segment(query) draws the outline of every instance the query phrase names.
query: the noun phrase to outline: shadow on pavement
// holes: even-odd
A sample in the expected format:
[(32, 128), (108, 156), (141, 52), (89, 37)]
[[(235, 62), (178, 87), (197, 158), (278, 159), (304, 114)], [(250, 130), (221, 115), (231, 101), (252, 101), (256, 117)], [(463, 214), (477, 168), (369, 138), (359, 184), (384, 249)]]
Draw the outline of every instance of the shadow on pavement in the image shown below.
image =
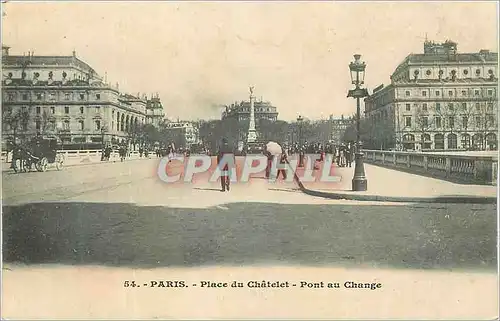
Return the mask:
[(241, 203), (227, 204), (227, 208), (188, 209), (153, 206), (147, 207), (118, 203), (43, 203), (3, 207), (3, 262), (32, 264), (55, 263), (74, 265), (91, 264), (137, 267), (192, 266), (221, 264), (238, 265), (269, 263), (296, 264), (312, 266), (323, 265), (344, 265), (436, 269), (462, 268), (496, 270), (496, 206), (458, 205), (451, 204), (428, 206), (424, 204), (412, 206), (293, 205), (258, 203)]
[(219, 191), (220, 193), (221, 189), (222, 188), (203, 188), (195, 187), (192, 189), (197, 190), (213, 191)]

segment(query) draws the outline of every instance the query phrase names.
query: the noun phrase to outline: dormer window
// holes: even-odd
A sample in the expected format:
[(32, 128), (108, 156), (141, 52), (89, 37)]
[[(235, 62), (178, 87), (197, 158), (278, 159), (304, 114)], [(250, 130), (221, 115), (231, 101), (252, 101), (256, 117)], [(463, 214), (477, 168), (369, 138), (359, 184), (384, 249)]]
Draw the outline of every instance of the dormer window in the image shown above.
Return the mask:
[(476, 69), (475, 74), (476, 72), (476, 76), (480, 76), (481, 70), (480, 69)]
[(80, 96), (80, 100), (84, 100), (85, 98), (85, 94), (84, 93), (80, 93), (79, 98)]

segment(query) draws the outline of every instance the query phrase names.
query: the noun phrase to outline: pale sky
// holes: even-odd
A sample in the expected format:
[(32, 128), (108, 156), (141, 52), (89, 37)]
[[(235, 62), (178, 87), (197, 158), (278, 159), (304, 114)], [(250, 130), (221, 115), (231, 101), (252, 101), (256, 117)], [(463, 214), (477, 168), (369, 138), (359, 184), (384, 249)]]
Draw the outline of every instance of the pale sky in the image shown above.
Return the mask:
[(445, 2), (161, 2), (82, 2), (6, 3), (3, 7), (2, 43), (11, 47), (11, 55), (34, 51), (36, 55), (70, 55), (75, 49), (78, 57), (88, 63), (103, 77), (106, 71), (111, 83), (119, 82), (120, 90), (133, 94), (159, 92), (168, 117), (188, 119), (221, 117), (217, 106), (248, 99), (248, 85), (254, 85), (256, 97), (271, 101), (278, 108), (280, 120), (293, 120), (300, 114), (315, 119), (331, 115), (352, 114), (355, 110), (355, 101), (345, 97), (351, 86), (348, 66), (357, 52), (367, 64), (365, 83), (370, 91), (380, 84), (389, 84), (389, 77), (397, 65), (410, 53), (422, 53), (426, 33), (429, 40), (442, 41), (449, 39), (458, 42), (459, 52), (478, 52), (481, 48), (498, 52), (497, 17), (497, 1), (483, 2)]

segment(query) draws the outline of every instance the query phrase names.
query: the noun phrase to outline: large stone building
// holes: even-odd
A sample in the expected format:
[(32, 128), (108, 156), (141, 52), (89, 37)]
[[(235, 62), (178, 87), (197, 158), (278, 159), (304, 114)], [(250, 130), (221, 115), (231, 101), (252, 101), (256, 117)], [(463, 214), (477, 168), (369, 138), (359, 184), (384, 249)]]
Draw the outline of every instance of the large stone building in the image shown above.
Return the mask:
[(498, 54), (485, 50), (474, 53), (458, 53), (457, 44), (451, 41), (440, 44), (425, 41), (423, 54), (409, 54), (391, 75), (391, 84), (387, 86), (382, 85), (375, 88), (372, 95), (365, 99), (365, 115), (367, 120), (373, 124), (373, 135), (381, 137), (389, 130), (397, 149), (412, 150), (436, 150), (497, 149), (498, 113)]
[(36, 134), (55, 135), (61, 139), (64, 144), (79, 148), (100, 148), (103, 142), (116, 144), (121, 143), (136, 143), (138, 127), (146, 122), (146, 111), (147, 101), (145, 96), (141, 97), (120, 93), (118, 86), (109, 85), (93, 68), (77, 57), (75, 52), (69, 56), (36, 56), (32, 54), (24, 55), (9, 55), (9, 47), (2, 46), (2, 55), (3, 79), (2, 84), (2, 138), (28, 139)]
[(171, 138), (178, 147), (189, 147), (194, 144), (200, 144), (199, 129), (197, 124), (193, 122), (187, 121), (178, 121), (173, 122), (165, 122), (165, 130), (171, 133)]
[[(222, 115), (222, 119), (229, 118), (234, 118), (240, 121), (249, 120), (250, 114), (250, 101), (243, 101), (239, 103), (234, 103), (229, 106), (227, 106)], [(271, 121), (276, 121), (278, 116), (277, 108), (273, 106), (270, 102), (261, 100), (256, 102), (255, 100), (254, 107), (256, 126), (260, 120), (265, 119)]]
[(343, 136), (347, 129), (355, 124), (355, 120), (353, 116), (348, 117), (344, 117), (342, 114), (340, 118), (335, 118), (331, 114), (329, 118), (329, 123), (331, 127), (331, 136), (330, 138), (331, 142), (337, 145), (341, 143), (342, 143)]
[[(266, 120), (272, 122), (277, 121), (278, 113), (276, 107), (272, 105), (270, 101), (263, 101), (262, 98), (259, 100), (254, 102), (254, 112), (255, 122), (257, 133), (257, 137), (260, 138), (259, 133), (260, 125), (262, 120)], [(248, 124), (250, 117), (250, 101), (240, 101), (232, 104), (226, 107), (222, 114), (221, 120), (231, 119), (235, 120), (239, 123), (244, 124), (242, 123)], [(248, 133), (247, 129), (243, 130), (240, 130), (238, 134), (238, 142), (246, 142)]]
[(149, 99), (147, 99), (146, 112), (146, 122), (147, 124), (151, 124), (156, 127), (160, 127), (160, 126), (163, 122), (165, 118), (165, 114), (164, 109), (159, 96), (160, 95), (156, 94)]

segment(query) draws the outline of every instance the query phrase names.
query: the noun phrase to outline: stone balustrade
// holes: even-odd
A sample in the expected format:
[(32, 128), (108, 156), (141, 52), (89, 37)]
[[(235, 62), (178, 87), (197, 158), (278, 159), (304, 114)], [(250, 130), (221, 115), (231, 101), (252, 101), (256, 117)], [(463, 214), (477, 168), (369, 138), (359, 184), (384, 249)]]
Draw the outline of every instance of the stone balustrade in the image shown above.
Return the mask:
[[(65, 163), (67, 165), (71, 165), (89, 163), (95, 163), (101, 161), (101, 150), (61, 150), (57, 153), (64, 155)], [(2, 150), (1, 158), (2, 162), (10, 163), (11, 161), (12, 153), (8, 153)], [(120, 161), (119, 153), (117, 151), (113, 151), (110, 156), (110, 161)], [(139, 159), (140, 155), (138, 151), (131, 151), (127, 158), (128, 159)]]
[(444, 153), (440, 154), (435, 153), (415, 152), (383, 151), (377, 150), (363, 150), (365, 155), (364, 159), (366, 163), (397, 169), (417, 174), (420, 174), (437, 178), (442, 178), (467, 183), (497, 185), (498, 156), (483, 156), (453, 155)]

